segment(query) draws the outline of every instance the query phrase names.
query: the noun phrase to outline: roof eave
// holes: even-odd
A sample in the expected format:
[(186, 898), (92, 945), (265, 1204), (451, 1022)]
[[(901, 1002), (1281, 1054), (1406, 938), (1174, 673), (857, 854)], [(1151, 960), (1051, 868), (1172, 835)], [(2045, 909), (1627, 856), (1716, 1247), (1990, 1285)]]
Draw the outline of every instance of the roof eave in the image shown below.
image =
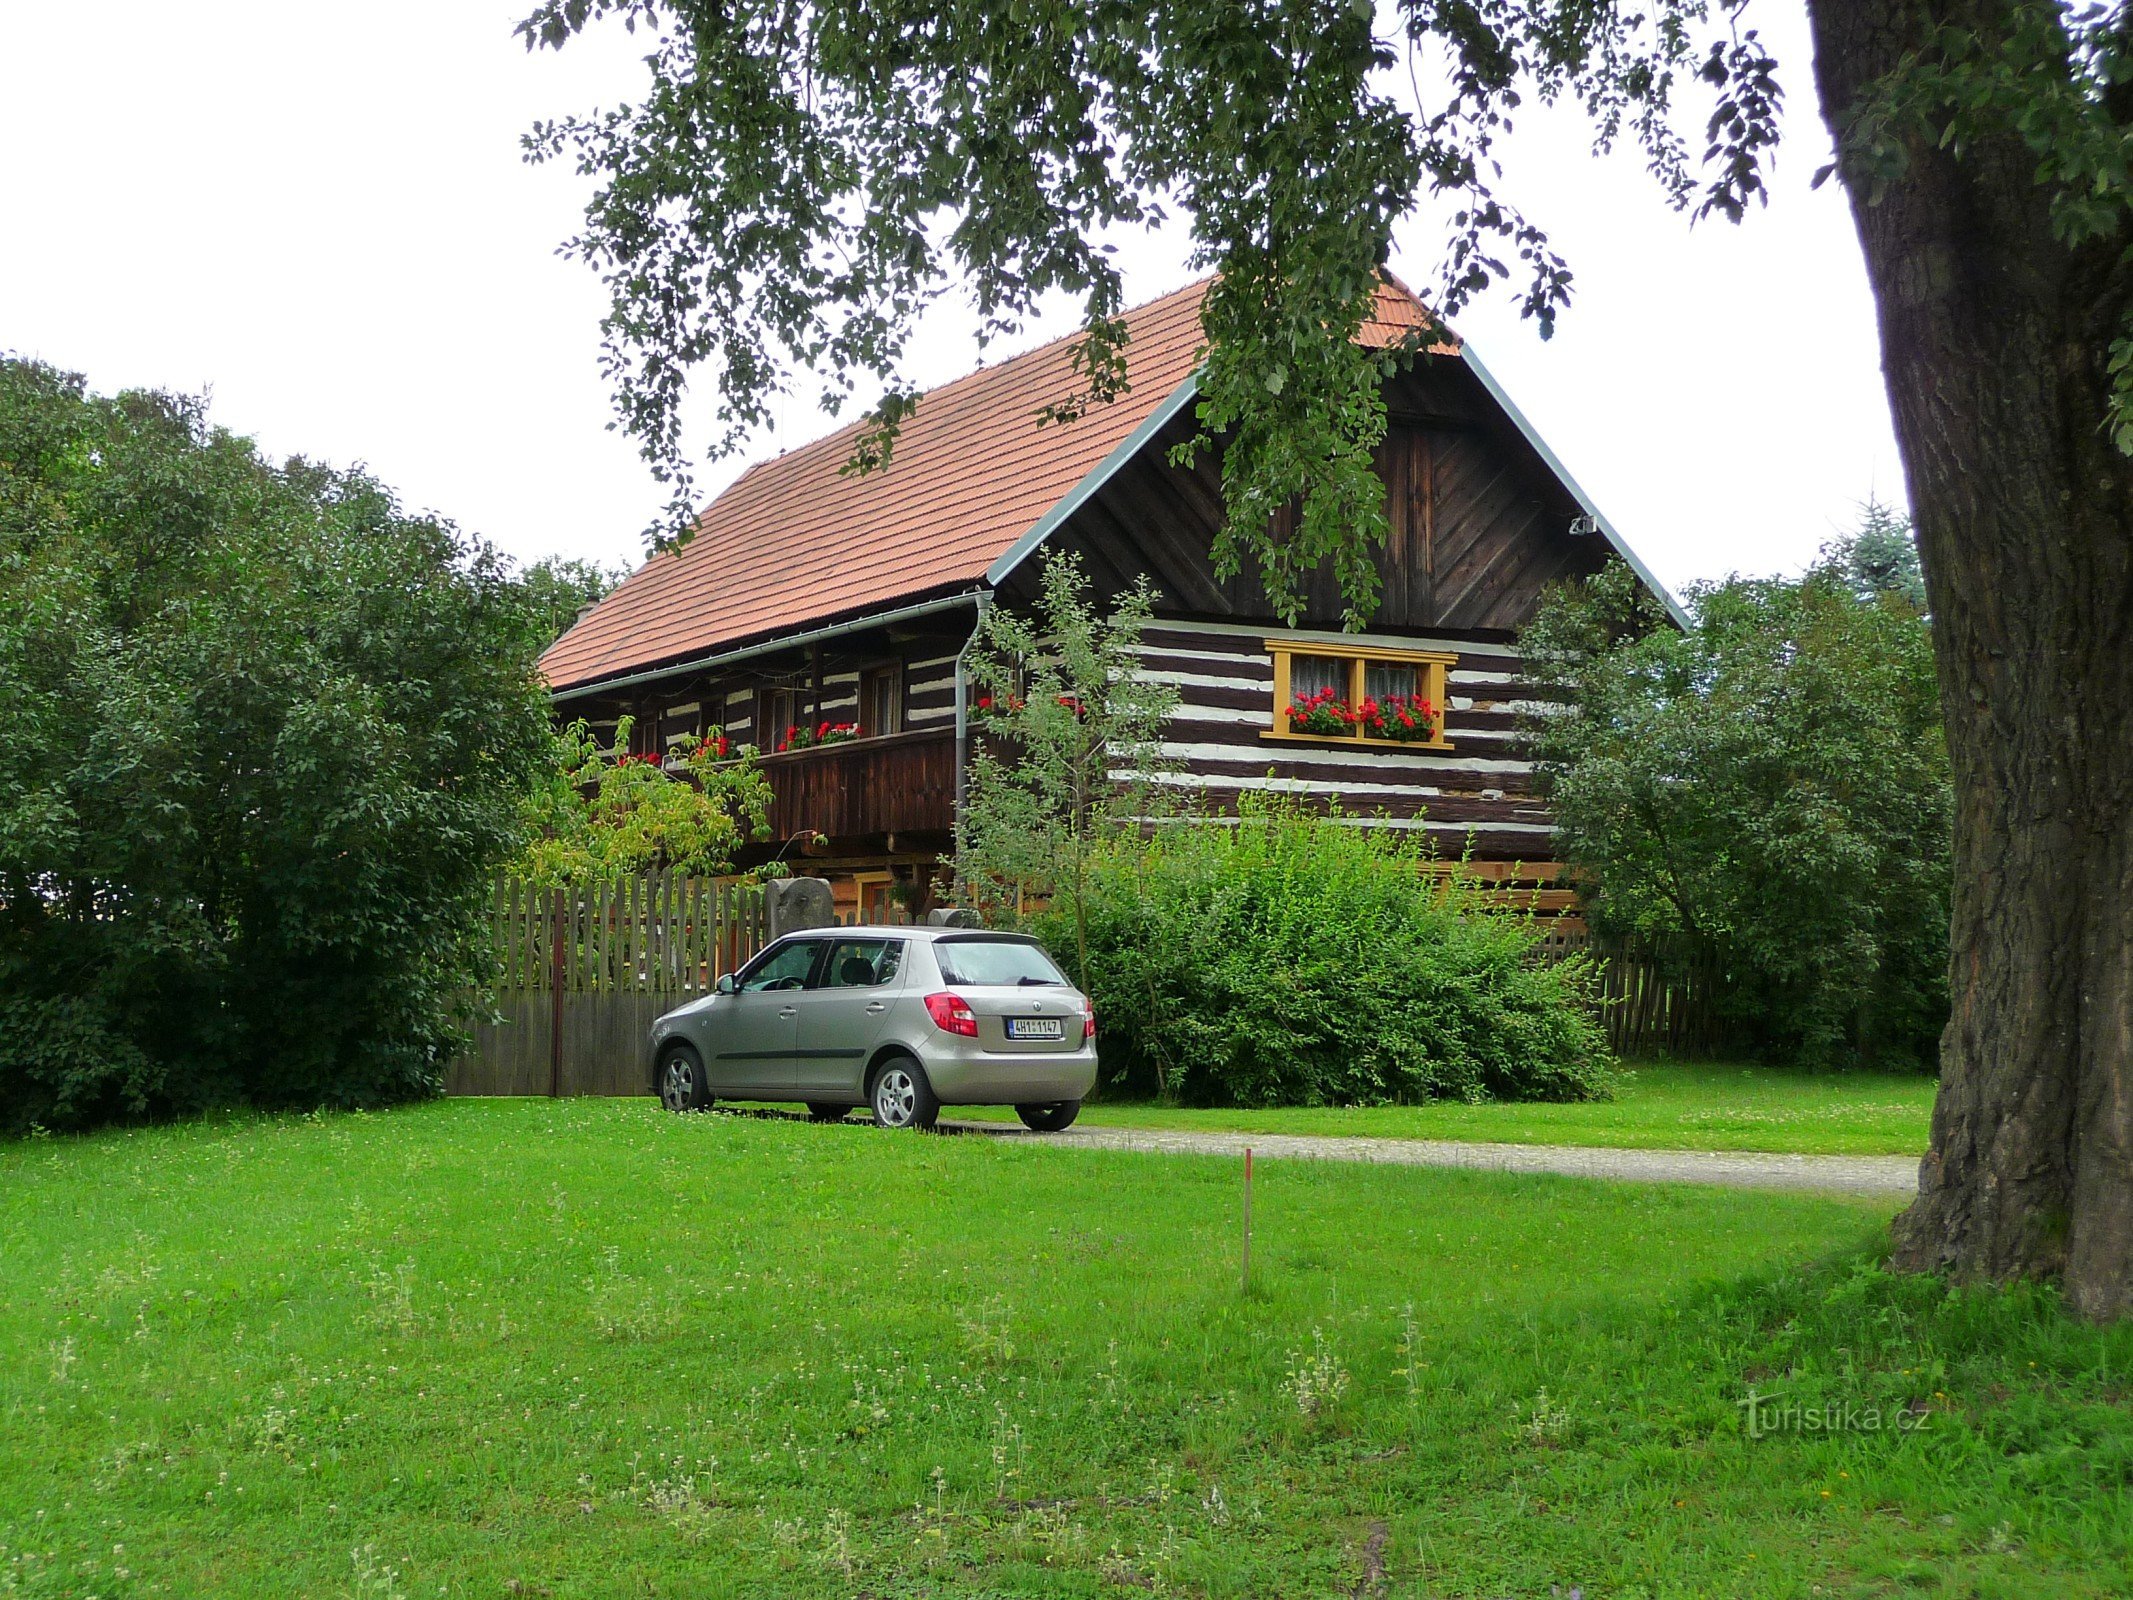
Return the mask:
[(549, 690), (552, 703), (616, 691), (685, 674), (710, 670), (870, 628), (884, 626), (972, 604), (983, 590), (974, 587), (887, 609), (863, 611), (840, 621), (796, 632), (775, 634), (765, 639), (621, 675), (585, 680)]
[(1197, 371), (1154, 408), (1142, 422), (985, 570), (985, 582), (994, 589), (1126, 464), (1136, 456), (1156, 434), (1197, 397)]

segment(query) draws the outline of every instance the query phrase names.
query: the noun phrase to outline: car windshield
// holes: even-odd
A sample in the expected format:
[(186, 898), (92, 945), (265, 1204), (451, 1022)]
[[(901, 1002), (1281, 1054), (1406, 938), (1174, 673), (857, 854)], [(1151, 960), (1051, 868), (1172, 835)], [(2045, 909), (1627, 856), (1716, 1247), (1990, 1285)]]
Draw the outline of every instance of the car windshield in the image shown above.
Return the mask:
[(1040, 946), (1017, 940), (956, 939), (936, 942), (934, 949), (943, 977), (948, 983), (975, 986), (1064, 985), (1067, 981)]

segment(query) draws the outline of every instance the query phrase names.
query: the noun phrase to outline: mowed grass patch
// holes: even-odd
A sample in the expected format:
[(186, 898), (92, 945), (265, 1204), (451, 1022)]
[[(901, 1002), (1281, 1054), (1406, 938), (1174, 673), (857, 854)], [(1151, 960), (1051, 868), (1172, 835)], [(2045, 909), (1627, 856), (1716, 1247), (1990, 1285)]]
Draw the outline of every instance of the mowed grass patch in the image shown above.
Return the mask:
[[(1739, 1063), (1633, 1063), (1621, 1073), (1614, 1100), (1563, 1104), (1434, 1102), (1423, 1105), (1254, 1109), (1191, 1109), (1140, 1103), (1089, 1102), (1079, 1118), (1089, 1125), (1636, 1148), (1858, 1155), (1922, 1155), (1927, 1143), (1936, 1080), (1924, 1074), (1814, 1073)], [(948, 1117), (1013, 1121), (1011, 1108), (953, 1108)]]
[[(0, 1592), (82, 1595), (1469, 1595), (1788, 1595), (1812, 1593), (2118, 1594), (2128, 1585), (2126, 1336), (2073, 1326), (2042, 1296), (1959, 1295), (1882, 1278), (1867, 1262), (1888, 1210), (1875, 1202), (1310, 1163), (1265, 1163), (1258, 1175), (1254, 1291), (1238, 1287), (1238, 1164), (1016, 1146), (720, 1115), (672, 1118), (643, 1102), (446, 1102), (388, 1115), (224, 1122), (0, 1148)], [(1887, 1427), (1749, 1438), (1738, 1402), (1751, 1390), (1878, 1409)]]

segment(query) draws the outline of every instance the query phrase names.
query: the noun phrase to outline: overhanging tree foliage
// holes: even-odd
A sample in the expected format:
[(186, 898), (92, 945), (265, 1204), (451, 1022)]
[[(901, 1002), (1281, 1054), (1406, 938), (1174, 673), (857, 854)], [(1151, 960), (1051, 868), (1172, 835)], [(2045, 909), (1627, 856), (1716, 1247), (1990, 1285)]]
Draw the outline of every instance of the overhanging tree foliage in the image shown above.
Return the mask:
[[(915, 315), (951, 281), (967, 282), (996, 330), (1050, 289), (1080, 293), (1089, 313), (1081, 390), (1056, 401), (1068, 413), (1117, 389), (1120, 286), (1099, 231), (1178, 210), (1222, 283), (1204, 312), (1209, 348), (1199, 414), (1206, 437), (1227, 433), (1228, 557), (1257, 559), (1278, 598), (1322, 556), (1338, 562), (1359, 612), (1369, 603), (1360, 555), (1384, 529), (1367, 453), (1383, 423), (1369, 359), (1351, 345), (1394, 222), (1424, 186), (1456, 200), (1439, 309), (1517, 271), (1526, 308), (1545, 323), (1568, 296), (1568, 272), (1504, 188), (1493, 147), (1526, 100), (1569, 98), (1590, 113), (1602, 142), (1631, 138), (1676, 204), (1735, 217), (1758, 196), (1780, 104), (1774, 64), (1736, 6), (1689, 0), (1391, 0), (1383, 28), (1367, 0), (903, 5), (891, 0), (547, 0), (521, 27), (529, 44), (559, 45), (599, 18), (622, 17), (652, 33), (650, 92), (636, 106), (535, 131), (536, 157), (572, 156), (601, 182), (577, 249), (605, 273), (614, 299), (607, 330), (620, 417), (677, 487), (677, 529), (690, 509), (677, 412), (689, 371), (710, 364), (734, 427), (760, 422), (786, 362), (890, 384), (869, 449), (878, 458), (909, 401), (894, 379)], [(1884, 362), (1922, 550), (1957, 795), (1951, 1025), (1922, 1196), (1897, 1227), (1900, 1263), (1997, 1277), (2062, 1273), (2075, 1306), (2100, 1317), (2133, 1309), (2133, 747), (2121, 720), (2133, 697), (2133, 548), (2129, 548), (2133, 268), (2127, 257), (2133, 76), (2126, 5), (2024, 0), (1808, 0), (1818, 86), (1881, 314)], [(1293, 499), (1304, 511), (1285, 540), (1267, 513)], [(1700, 161), (1678, 123), (1703, 120)]]
[(77, 379), (32, 362), (0, 361), (0, 962), (0, 1126), (62, 1125), (244, 1101), (270, 1105), (369, 1104), (433, 1090), (455, 1040), (460, 989), (479, 971), (469, 937), (495, 868), (520, 839), (522, 793), (551, 741), (532, 663), (546, 622), (500, 558), (435, 520), (404, 516), (375, 481), (298, 461), (276, 468), (208, 421), (199, 402), (154, 394), (91, 397)]

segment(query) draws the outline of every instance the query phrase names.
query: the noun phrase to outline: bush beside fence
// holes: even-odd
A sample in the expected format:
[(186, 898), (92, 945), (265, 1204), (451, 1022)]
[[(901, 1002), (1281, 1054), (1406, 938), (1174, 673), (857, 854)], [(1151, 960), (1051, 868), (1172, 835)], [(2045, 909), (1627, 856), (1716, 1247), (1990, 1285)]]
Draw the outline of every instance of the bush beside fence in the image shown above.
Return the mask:
[[(489, 919), (496, 985), (478, 999), (473, 1045), (447, 1069), (446, 1092), (456, 1095), (636, 1095), (647, 1091), (643, 1043), (656, 1016), (711, 988), (720, 974), (735, 970), (768, 941), (764, 889), (753, 879), (702, 879), (655, 873), (560, 889), (503, 880), (496, 886)], [(1723, 977), (1715, 956), (1637, 941), (1602, 941), (1578, 924), (1545, 932), (1535, 953), (1546, 961), (1584, 952), (1598, 958), (1600, 1018), (1616, 1055), (1708, 1055), (1736, 1042), (1722, 1007)]]

